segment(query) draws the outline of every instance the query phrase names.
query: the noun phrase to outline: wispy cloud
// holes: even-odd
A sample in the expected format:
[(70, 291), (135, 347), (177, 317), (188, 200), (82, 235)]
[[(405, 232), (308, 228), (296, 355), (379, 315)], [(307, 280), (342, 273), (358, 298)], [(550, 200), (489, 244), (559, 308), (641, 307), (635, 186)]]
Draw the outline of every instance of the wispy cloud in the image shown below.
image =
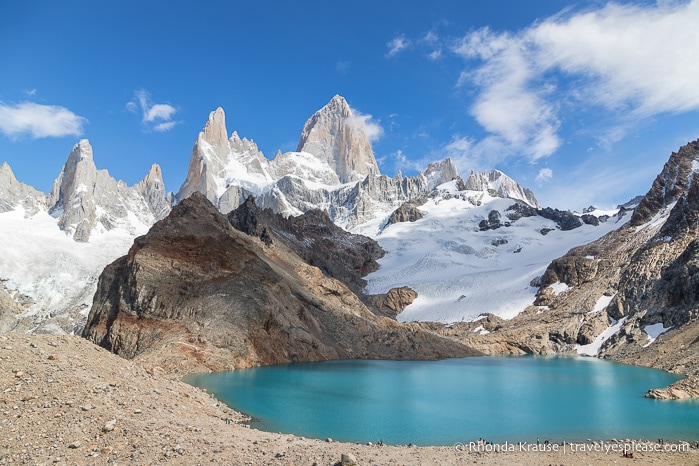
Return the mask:
[(687, 3), (665, 2), (655, 6), (623, 5), (609, 3), (601, 8), (579, 12), (567, 11), (547, 19), (517, 33), (497, 33), (485, 28), (470, 33), (460, 39), (451, 50), (465, 60), (468, 66), (456, 84), (475, 86), (475, 99), (469, 110), (478, 123), (511, 155), (525, 155), (532, 162), (555, 153), (563, 142), (559, 134), (563, 109), (569, 114), (595, 109), (605, 111), (613, 120), (604, 137), (620, 138), (636, 120), (667, 112), (675, 113), (699, 110), (699, 88), (696, 84), (699, 70), (699, 1), (695, 0)]
[(0, 102), (0, 131), (11, 138), (15, 138), (26, 135), (32, 138), (38, 138), (72, 136), (79, 136), (83, 134), (83, 125), (87, 123), (87, 120), (64, 107), (58, 106), (37, 104), (32, 102), (24, 102), (17, 104), (6, 104)]
[(139, 90), (135, 92), (134, 99), (126, 104), (126, 109), (132, 113), (142, 112), (142, 122), (147, 129), (158, 132), (165, 132), (170, 130), (180, 123), (172, 119), (177, 112), (177, 109), (168, 103), (153, 103), (148, 92), (144, 90)]
[(392, 57), (396, 55), (405, 49), (410, 45), (410, 41), (403, 35), (401, 35), (394, 38), (386, 44), (389, 50), (386, 54), (387, 57)]
[(537, 176), (535, 180), (537, 184), (541, 185), (552, 180), (553, 176), (553, 172), (552, 169), (548, 168), (543, 168), (541, 169), (540, 169)]
[(383, 136), (384, 132), (383, 128), (378, 121), (372, 119), (372, 115), (364, 114), (355, 109), (351, 109), (351, 115), (345, 119), (345, 124), (353, 128), (358, 129), (366, 135), (370, 142), (375, 142)]
[(336, 64), (336, 71), (337, 71), (342, 74), (345, 74), (348, 69), (349, 69), (351, 65), (351, 61), (337, 61)]

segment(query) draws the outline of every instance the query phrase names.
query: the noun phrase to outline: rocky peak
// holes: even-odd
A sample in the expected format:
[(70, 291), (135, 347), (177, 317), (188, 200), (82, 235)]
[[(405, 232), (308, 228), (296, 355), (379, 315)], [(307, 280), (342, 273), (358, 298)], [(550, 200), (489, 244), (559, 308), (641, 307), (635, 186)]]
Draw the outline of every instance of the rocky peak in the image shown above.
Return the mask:
[[(96, 228), (105, 231), (118, 227), (123, 227), (129, 230), (149, 225), (169, 212), (170, 198), (166, 195), (159, 166), (152, 166), (146, 178), (131, 188), (121, 181), (117, 181), (105, 170), (97, 170), (93, 157), (93, 151), (88, 139), (83, 139), (74, 146), (58, 177), (54, 182), (49, 199), (49, 213), (58, 219), (58, 226), (79, 242), (87, 242)], [(134, 225), (131, 220), (132, 214), (141, 225)]]
[(135, 185), (135, 190), (142, 195), (155, 220), (159, 220), (163, 218), (169, 213), (172, 200), (172, 194), (166, 192), (162, 176), (161, 167), (157, 164), (153, 164), (145, 178)]
[(20, 182), (16, 178), (9, 164), (4, 161), (0, 168), (0, 213), (14, 210), (19, 204), (23, 207), (27, 216), (32, 215), (42, 208), (45, 208), (46, 200), (46, 196), (42, 193), (30, 186)]
[(499, 170), (494, 170), (490, 172), (483, 172), (479, 173), (471, 170), (469, 176), (465, 182), (465, 188), (469, 190), (483, 191), (487, 191), (494, 195), (499, 197), (520, 200), (534, 207), (539, 207), (539, 204), (533, 192), (530, 190), (521, 186), (511, 178)]
[(424, 175), (427, 181), (427, 185), (429, 190), (433, 189), (441, 184), (451, 181), (459, 177), (457, 169), (453, 161), (449, 156), (443, 160), (438, 162), (430, 163), (425, 170)]
[(199, 137), (213, 146), (225, 146), (228, 139), (227, 134), (224, 110), (220, 106), (217, 109), (211, 112)]
[(354, 115), (346, 100), (337, 94), (331, 101), (313, 115), (304, 125), (297, 152), (308, 152), (321, 160), (326, 161), (337, 174), (342, 183), (361, 180), (369, 174), (379, 174), (379, 170), (368, 138), (363, 129), (363, 123), (358, 116)]
[(223, 212), (227, 212), (236, 207), (250, 194), (259, 194), (260, 188), (273, 181), (270, 171), (269, 162), (259, 150), (256, 144), (251, 140), (241, 138), (236, 131), (228, 139), (224, 111), (220, 107), (211, 113), (203, 129), (199, 134), (192, 150), (187, 176), (174, 199), (178, 202), (188, 197), (195, 192), (202, 193)]
[(671, 205), (689, 190), (695, 171), (699, 171), (699, 139), (681, 147), (677, 152), (673, 152), (660, 173), (654, 181), (650, 189), (638, 205), (630, 221), (630, 225), (639, 226), (649, 221), (663, 209)]

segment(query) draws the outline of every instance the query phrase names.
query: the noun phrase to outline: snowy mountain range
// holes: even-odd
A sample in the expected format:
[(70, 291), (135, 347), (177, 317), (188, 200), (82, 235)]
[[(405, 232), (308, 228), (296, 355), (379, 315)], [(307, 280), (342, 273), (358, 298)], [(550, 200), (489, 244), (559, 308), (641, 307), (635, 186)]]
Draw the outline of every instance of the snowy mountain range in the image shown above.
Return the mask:
[[(223, 213), (228, 213), (253, 195), (258, 206), (289, 216), (320, 208), (340, 227), (375, 238), (387, 252), (378, 271), (367, 277), (369, 293), (384, 292), (393, 287), (407, 285), (418, 291), (418, 299), (399, 316), (403, 320), (433, 320), (448, 322), (473, 319), (487, 311), (509, 318), (533, 302), (536, 289), (531, 282), (541, 275), (550, 261), (575, 246), (592, 241), (623, 224), (627, 220), (616, 211), (578, 214), (542, 209), (533, 193), (499, 171), (473, 172), (462, 178), (450, 158), (431, 164), (417, 176), (381, 175), (361, 118), (354, 113), (343, 97), (336, 96), (304, 124), (297, 150), (266, 158), (253, 141), (228, 132), (223, 109), (213, 110), (194, 144), (186, 178), (175, 196), (166, 193), (159, 167), (155, 164), (144, 179), (131, 187), (96, 168), (88, 140), (77, 143), (48, 195), (16, 180), (8, 164), (0, 166), (0, 239), (7, 250), (0, 260), (0, 331), (16, 328), (25, 331), (74, 331), (80, 329), (92, 300), (98, 275), (107, 264), (126, 253), (135, 238), (169, 213), (171, 206), (199, 191)], [(399, 223), (393, 212), (408, 205), (415, 216)]]

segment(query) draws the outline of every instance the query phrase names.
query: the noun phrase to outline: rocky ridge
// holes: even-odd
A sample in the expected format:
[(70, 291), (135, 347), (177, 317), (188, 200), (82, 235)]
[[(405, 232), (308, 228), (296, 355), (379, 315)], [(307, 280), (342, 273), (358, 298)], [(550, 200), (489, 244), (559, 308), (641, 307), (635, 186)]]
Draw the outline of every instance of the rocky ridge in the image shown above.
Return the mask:
[(477, 354), (466, 346), (374, 314), (343, 284), (302, 261), (295, 253), (278, 241), (268, 244), (235, 229), (202, 194), (196, 193), (175, 207), (169, 216), (155, 224), (147, 235), (136, 240), (128, 255), (109, 265), (101, 276), (84, 333), (86, 338), (126, 358), (137, 358), (148, 367), (159, 367), (169, 371), (221, 370), (287, 362), (350, 358), (429, 359)]
[(262, 209), (257, 206), (253, 197), (249, 197), (246, 201), (228, 214), (228, 219), (234, 228), (247, 234), (258, 237), (268, 246), (278, 242), (290, 249), (308, 264), (317, 267), (326, 275), (339, 280), (350, 288), (352, 292), (361, 297), (366, 283), (363, 277), (378, 268), (377, 262), (385, 253), (375, 241), (365, 236), (352, 234), (335, 225), (325, 211), (311, 210), (299, 216), (285, 218), (268, 208)]
[(566, 255), (551, 262), (538, 284), (539, 288), (535, 304), (507, 322), (492, 314), (477, 323), (458, 324), (444, 332), (488, 354), (586, 354), (654, 367), (689, 376), (669, 388), (650, 390), (648, 396), (659, 398), (686, 398), (699, 396), (699, 366), (696, 359), (699, 342), (699, 315), (696, 310), (699, 304), (699, 236), (699, 180), (695, 175), (699, 165), (699, 141), (694, 141), (673, 153), (651, 188), (641, 201), (628, 224), (589, 244), (573, 248)]
[(176, 197), (177, 202), (199, 190), (223, 213), (227, 213), (242, 203), (250, 195), (255, 196), (257, 204), (287, 216), (295, 216), (314, 209), (327, 211), (334, 223), (347, 229), (388, 214), (405, 202), (425, 197), (441, 184), (460, 179), (464, 189), (491, 192), (495, 196), (517, 199), (538, 208), (534, 194), (497, 170), (490, 173), (472, 173), (465, 183), (459, 176), (456, 167), (450, 158), (428, 165), (425, 172), (413, 177), (404, 177), (401, 173), (392, 178), (380, 173), (367, 135), (363, 129), (362, 117), (354, 114), (344, 98), (336, 96), (305, 123), (296, 152), (279, 153), (271, 160), (266, 159), (251, 140), (241, 139), (235, 132), (228, 140), (224, 113), (220, 108), (211, 113), (194, 146), (187, 176)]

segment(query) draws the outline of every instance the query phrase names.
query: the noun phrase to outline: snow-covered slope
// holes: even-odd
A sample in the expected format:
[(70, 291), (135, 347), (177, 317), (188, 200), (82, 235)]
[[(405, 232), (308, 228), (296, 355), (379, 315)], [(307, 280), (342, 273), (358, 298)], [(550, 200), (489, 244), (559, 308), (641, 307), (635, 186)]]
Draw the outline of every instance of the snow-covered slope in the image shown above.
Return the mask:
[[(555, 221), (536, 215), (511, 221), (507, 218), (508, 208), (514, 204), (513, 200), (495, 197), (480, 191), (457, 191), (454, 182), (439, 187), (440, 193), (418, 208), (425, 216), (417, 221), (390, 225), (382, 229), (380, 219), (351, 230), (374, 237), (387, 253), (379, 262), (380, 269), (366, 277), (368, 293), (384, 293), (392, 288), (406, 285), (418, 292), (418, 298), (397, 317), (402, 321), (437, 321), (446, 323), (474, 319), (483, 313), (493, 313), (505, 318), (511, 318), (533, 303), (537, 289), (530, 283), (543, 273), (551, 260), (564, 254), (571, 248), (594, 240), (625, 223), (629, 217), (613, 217), (597, 226), (585, 224), (568, 231), (561, 230)], [(502, 225), (497, 228), (482, 228), (482, 221), (499, 217)]]
[[(88, 313), (97, 284), (98, 277), (106, 265), (127, 252), (133, 243), (134, 237), (145, 233), (150, 225), (140, 224), (130, 231), (119, 228), (93, 234), (88, 242), (77, 242), (58, 228), (58, 220), (43, 210), (26, 218), (23, 207), (18, 207), (13, 211), (0, 214), (0, 242), (3, 246), (3, 252), (0, 256), (0, 280), (7, 291), (18, 301), (23, 302), (24, 312), (15, 316), (21, 323), (20, 329), (26, 331), (70, 331), (81, 326)], [(57, 322), (50, 322), (55, 317), (59, 318)]]
[(16, 181), (8, 165), (0, 166), (0, 243), (4, 246), (0, 257), (0, 286), (8, 292), (16, 304), (11, 311), (14, 315), (8, 318), (6, 309), (0, 308), (3, 325), (30, 331), (71, 331), (80, 326), (87, 314), (96, 288), (98, 276), (106, 265), (127, 252), (136, 236), (146, 233), (152, 224), (169, 213), (171, 198), (165, 191), (160, 168), (154, 164), (143, 180), (131, 186), (112, 178), (106, 170), (97, 170), (93, 159), (92, 148), (87, 140), (82, 140), (75, 145), (55, 182), (51, 193), (47, 195)]

